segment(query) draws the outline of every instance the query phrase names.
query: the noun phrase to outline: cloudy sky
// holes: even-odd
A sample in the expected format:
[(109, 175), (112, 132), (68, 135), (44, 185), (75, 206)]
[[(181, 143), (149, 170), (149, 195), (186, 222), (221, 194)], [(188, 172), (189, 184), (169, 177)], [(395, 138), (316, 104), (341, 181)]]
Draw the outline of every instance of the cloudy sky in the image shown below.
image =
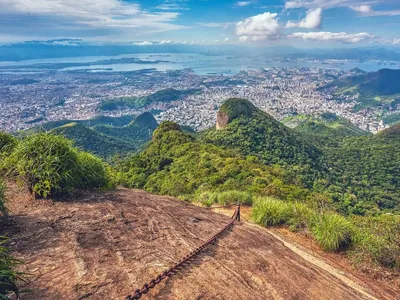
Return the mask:
[(0, 43), (6, 43), (31, 40), (42, 40), (68, 38), (76, 38), (95, 43), (135, 43), (143, 46), (158, 43), (186, 43), (229, 44), (242, 43), (263, 46), (285, 44), (298, 46), (357, 45), (383, 44), (400, 46), (400, 0), (255, 0), (241, 1), (219, 0), (53, 0), (0, 0)]

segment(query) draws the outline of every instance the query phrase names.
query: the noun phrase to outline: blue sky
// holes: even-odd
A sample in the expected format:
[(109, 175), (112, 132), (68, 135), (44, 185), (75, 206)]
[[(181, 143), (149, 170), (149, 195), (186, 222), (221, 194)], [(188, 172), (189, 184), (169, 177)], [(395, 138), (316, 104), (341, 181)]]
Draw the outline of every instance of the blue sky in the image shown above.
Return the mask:
[(43, 40), (67, 38), (75, 38), (94, 43), (120, 43), (144, 45), (163, 43), (226, 44), (250, 44), (262, 47), (273, 45), (291, 45), (299, 47), (324, 47), (350, 45), (358, 46), (375, 44), (396, 45), (400, 46), (400, 0), (245, 0), (241, 1), (221, 0), (105, 0), (0, 0), (0, 44), (31, 40)]

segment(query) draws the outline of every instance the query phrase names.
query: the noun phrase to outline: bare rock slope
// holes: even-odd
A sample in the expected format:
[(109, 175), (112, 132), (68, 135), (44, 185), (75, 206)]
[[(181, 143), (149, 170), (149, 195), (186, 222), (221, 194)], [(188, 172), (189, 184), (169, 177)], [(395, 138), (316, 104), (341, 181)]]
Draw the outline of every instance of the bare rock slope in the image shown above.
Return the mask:
[[(10, 246), (15, 256), (26, 263), (20, 269), (30, 274), (26, 287), (32, 291), (23, 295), (22, 299), (122, 299), (172, 265), (215, 233), (229, 222), (230, 218), (172, 198), (152, 195), (142, 191), (119, 189), (113, 192), (84, 194), (76, 199), (63, 202), (37, 201), (17, 197), (10, 202), (13, 214), (9, 220), (0, 224), (0, 234), (7, 234), (12, 238)], [(270, 234), (267, 229), (243, 222), (236, 225), (215, 244), (202, 253), (192, 264), (176, 275), (165, 280), (142, 299), (396, 299), (396, 293), (376, 285), (372, 288), (362, 282), (346, 281), (291, 250), (285, 243)]]

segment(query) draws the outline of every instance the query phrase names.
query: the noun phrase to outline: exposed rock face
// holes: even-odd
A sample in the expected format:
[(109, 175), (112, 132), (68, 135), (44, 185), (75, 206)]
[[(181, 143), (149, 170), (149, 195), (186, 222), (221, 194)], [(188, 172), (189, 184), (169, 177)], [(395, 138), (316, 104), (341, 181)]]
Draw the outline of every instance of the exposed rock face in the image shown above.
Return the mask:
[[(21, 299), (37, 300), (50, 299), (77, 300), (122, 299), (185, 256), (228, 223), (232, 219), (172, 198), (153, 195), (137, 190), (118, 189), (110, 192), (84, 192), (78, 197), (65, 202), (33, 202), (28, 194), (17, 194), (9, 198), (12, 210), (11, 221), (6, 225), (0, 221), (0, 234), (7, 233), (14, 243), (9, 246), (16, 258), (24, 261), (19, 270), (29, 273), (29, 280), (20, 287), (29, 290)], [(143, 299), (219, 299), (223, 300), (250, 299), (327, 299), (361, 300), (370, 299), (399, 299), (393, 291), (370, 281), (350, 284), (348, 280), (340, 278), (315, 264), (315, 256), (308, 260), (297, 254), (271, 235), (268, 230), (245, 222), (238, 223), (213, 245), (204, 251), (192, 262), (174, 276), (164, 280), (147, 294)], [(372, 288), (360, 290), (359, 285)]]
[(229, 122), (229, 116), (227, 114), (220, 111), (218, 111), (217, 114), (216, 129), (219, 130), (223, 129)]

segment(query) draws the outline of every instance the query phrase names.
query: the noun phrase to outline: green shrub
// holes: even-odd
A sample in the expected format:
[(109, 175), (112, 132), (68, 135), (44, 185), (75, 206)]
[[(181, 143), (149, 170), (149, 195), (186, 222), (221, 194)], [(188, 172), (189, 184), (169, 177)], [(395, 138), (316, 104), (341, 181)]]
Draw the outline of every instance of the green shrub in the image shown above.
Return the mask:
[(115, 186), (114, 181), (112, 177), (112, 172), (111, 168), (107, 167), (99, 158), (89, 153), (83, 152), (78, 152), (78, 175), (80, 179), (76, 186), (78, 188), (104, 188), (102, 187), (110, 188)]
[(392, 215), (379, 215), (381, 216), (352, 217), (351, 220), (356, 228), (354, 239), (354, 246), (350, 254), (357, 262), (363, 262), (367, 261), (376, 263), (385, 267), (391, 268), (395, 267), (400, 268), (400, 216)]
[(4, 183), (3, 183), (0, 178), (0, 213), (4, 215), (5, 215), (7, 214), (7, 210), (5, 206), (5, 190), (6, 188)]
[(17, 144), (17, 140), (12, 135), (4, 133), (5, 132), (0, 132), (0, 159), (2, 159), (9, 155), (13, 149)]
[(8, 251), (4, 246), (4, 242), (6, 241), (6, 238), (0, 236), (0, 299), (9, 299), (8, 296), (11, 292), (18, 293), (18, 290), (16, 286), (16, 283), (19, 278), (21, 274), (18, 273), (13, 270), (14, 266), (19, 262), (11, 257)]
[(282, 201), (271, 198), (260, 198), (255, 199), (253, 203), (252, 218), (255, 223), (265, 226), (274, 226), (281, 225), (286, 223), (290, 220), (291, 214), (291, 207), (289, 204)]
[(312, 210), (306, 205), (302, 203), (296, 202), (297, 203), (290, 204), (291, 208), (291, 212), (289, 221), (288, 222), (290, 226), (290, 230), (293, 231), (305, 230), (309, 225), (311, 219), (313, 218), (314, 214), (313, 210)]
[(2, 164), (1, 168), (6, 171), (7, 175), (27, 184), (29, 190), (40, 197), (47, 197), (51, 195), (58, 195), (71, 192), (77, 188), (91, 188), (108, 187), (110, 179), (108, 175), (109, 171), (105, 167), (99, 159), (90, 154), (79, 151), (73, 147), (71, 142), (63, 137), (45, 133), (40, 133), (26, 137), (18, 144), (10, 155)]
[(253, 198), (251, 194), (247, 192), (232, 190), (227, 191), (217, 192), (204, 192), (200, 193), (200, 195), (196, 197), (196, 200), (207, 206), (211, 206), (213, 204), (217, 203), (221, 205), (227, 205), (237, 203), (248, 205), (252, 205)]
[(313, 236), (318, 243), (324, 250), (329, 251), (336, 251), (344, 249), (350, 246), (352, 241), (353, 233), (353, 228), (351, 223), (344, 217), (334, 213), (326, 213), (314, 217), (312, 221), (311, 228)]
[(218, 193), (218, 203), (222, 205), (226, 205), (230, 204), (237, 203), (248, 205), (251, 205), (253, 201), (253, 198), (251, 194), (247, 192), (232, 190), (228, 191), (225, 191)]

